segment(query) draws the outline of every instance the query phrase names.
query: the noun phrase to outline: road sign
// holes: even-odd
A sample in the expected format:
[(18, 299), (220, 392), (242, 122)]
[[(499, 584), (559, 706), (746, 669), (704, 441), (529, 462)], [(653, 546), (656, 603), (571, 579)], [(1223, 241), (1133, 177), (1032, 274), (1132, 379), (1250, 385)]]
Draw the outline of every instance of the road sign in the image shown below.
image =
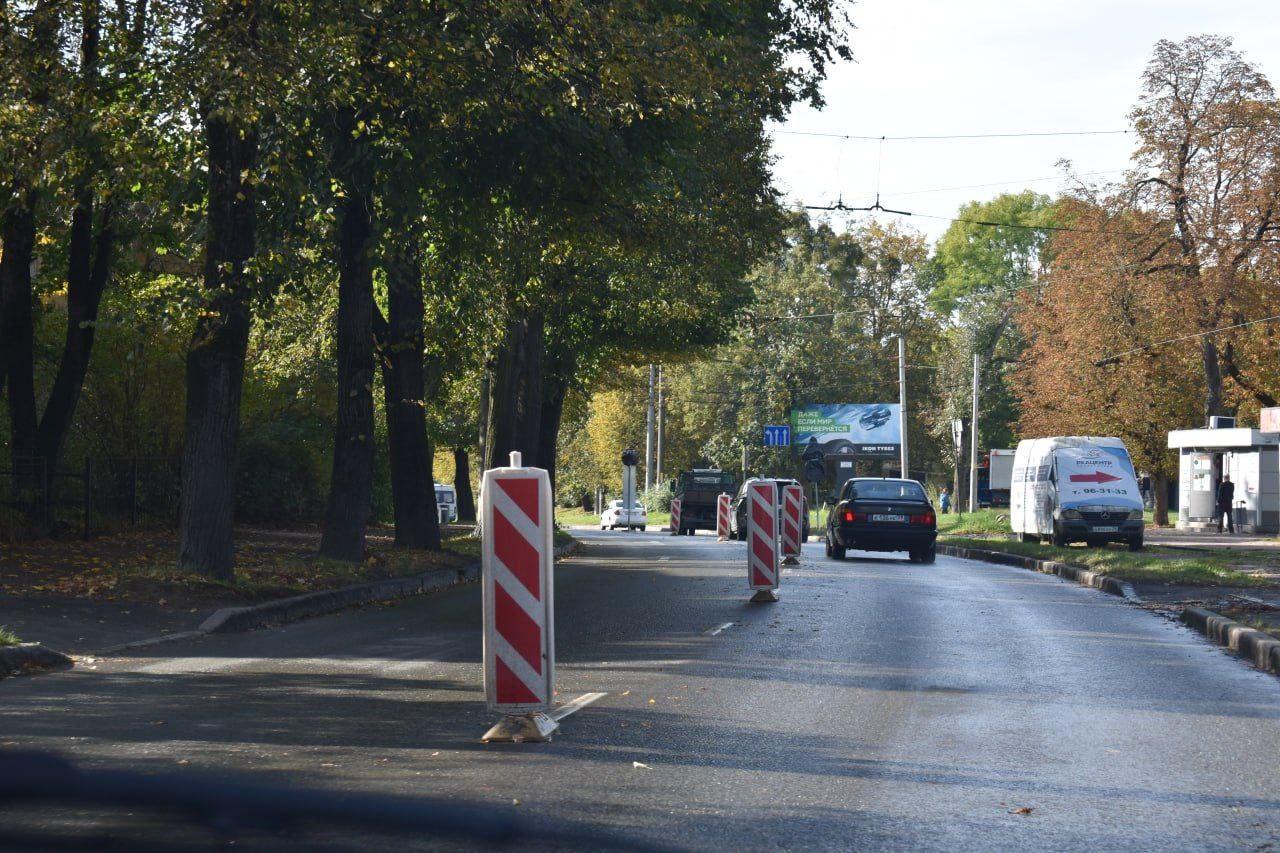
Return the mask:
[(482, 484), (482, 563), (484, 635), (484, 683), (488, 708), (508, 714), (522, 714), (551, 709), (554, 698), (553, 538), (552, 499), (548, 471), (521, 466), (519, 452), (511, 453), (511, 467), (486, 470)]
[(748, 533), (748, 588), (759, 591), (753, 601), (777, 601), (776, 591), (779, 585), (778, 510), (778, 488), (776, 483), (770, 480), (760, 480), (751, 483), (748, 487), (747, 529)]
[(953, 441), (956, 452), (958, 456), (962, 448), (963, 434), (964, 423), (962, 419), (956, 418), (951, 421)]
[(672, 498), (670, 508), (670, 523), (669, 525), (672, 535), (677, 535), (680, 533), (681, 507), (682, 501), (678, 498)]
[(727, 494), (723, 493), (717, 496), (717, 537), (722, 540), (728, 540), (730, 533), (730, 519), (731, 497)]
[(764, 446), (786, 447), (791, 445), (791, 428), (787, 425), (772, 425), (764, 427)]
[(798, 484), (783, 484), (782, 491), (781, 535), (782, 556), (788, 560), (800, 556), (801, 550), (803, 524), (802, 520), (803, 488)]

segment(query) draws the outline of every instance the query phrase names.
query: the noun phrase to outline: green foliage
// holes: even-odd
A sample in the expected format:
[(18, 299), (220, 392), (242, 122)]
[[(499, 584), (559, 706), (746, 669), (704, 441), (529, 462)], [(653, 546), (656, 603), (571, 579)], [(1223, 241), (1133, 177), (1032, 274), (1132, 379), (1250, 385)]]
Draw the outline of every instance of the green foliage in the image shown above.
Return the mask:
[(315, 420), (288, 420), (282, 419), (247, 425), (242, 431), (237, 463), (237, 521), (253, 524), (281, 523), (285, 524), (312, 523), (318, 520), (323, 508), (327, 484), (326, 453), (331, 436), (328, 424)]
[(0, 647), (11, 646), (18, 645), (21, 641), (17, 635), (3, 625), (0, 625)]
[[(753, 298), (746, 274), (775, 248), (784, 222), (772, 187), (766, 121), (781, 119), (797, 101), (816, 103), (828, 63), (849, 57), (844, 6), (830, 0), (718, 2), (693, 6), (553, 0), (537, 7), (497, 0), (464, 4), (270, 3), (222, 0), (201, 4), (123, 1), (119, 3), (0, 3), (0, 213), (31, 196), (37, 225), (35, 396), (43, 401), (60, 364), (71, 253), (67, 211), (82, 198), (93, 197), (98, 229), (115, 237), (109, 285), (66, 453), (175, 458), (183, 437), (187, 350), (198, 323), (219, 326), (206, 276), (247, 295), (254, 311), (246, 364), (237, 483), (239, 520), (267, 524), (311, 521), (324, 499), (335, 415), (336, 226), (342, 203), (358, 192), (368, 198), (377, 232), (367, 250), (375, 269), (406, 252), (423, 258), (429, 432), (441, 446), (472, 447), (479, 427), (480, 379), (508, 318), (536, 309), (547, 316), (546, 374), (567, 381), (580, 406), (565, 415), (566, 442), (591, 442), (597, 456), (617, 435), (636, 440), (630, 399), (593, 418), (584, 389), (619, 365), (655, 357), (673, 359), (736, 336), (742, 311)], [(206, 127), (221, 121), (258, 147), (240, 178), (257, 216), (254, 255), (242, 268), (204, 267), (210, 224)], [(375, 518), (391, 515), (383, 420), (376, 427)], [(591, 488), (618, 467), (570, 462), (560, 474), (561, 491)], [(101, 16), (97, 59), (81, 41), (94, 14)], [(699, 449), (677, 437), (672, 459), (690, 459)], [(377, 272), (375, 297), (386, 307), (386, 276)], [(382, 408), (380, 376), (365, 388)], [(677, 436), (688, 414), (673, 410)]]
[[(988, 202), (972, 202), (961, 207), (954, 222), (940, 239), (929, 271), (933, 282), (928, 301), (944, 320), (936, 353), (939, 384), (945, 389), (941, 404), (933, 413), (931, 430), (944, 457), (952, 467), (956, 464), (951, 436), (951, 419), (963, 419), (968, 433), (971, 416), (972, 358), (978, 354), (980, 365), (979, 449), (1013, 447), (1013, 427), (1019, 412), (1010, 384), (1011, 374), (1025, 346), (1014, 322), (1019, 296), (1038, 285), (1046, 263), (1047, 233), (1029, 226), (1054, 225), (1059, 207), (1047, 197), (1028, 190), (1015, 194), (1003, 194)], [(978, 223), (1009, 223), (1009, 227), (995, 227)]]

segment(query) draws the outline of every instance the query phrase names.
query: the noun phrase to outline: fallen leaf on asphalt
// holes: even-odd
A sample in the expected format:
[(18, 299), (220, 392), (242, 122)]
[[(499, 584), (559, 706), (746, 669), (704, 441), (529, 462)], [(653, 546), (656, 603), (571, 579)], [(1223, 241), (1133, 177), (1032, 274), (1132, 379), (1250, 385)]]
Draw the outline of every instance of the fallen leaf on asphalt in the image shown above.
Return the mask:
[(184, 765), (189, 764), (189, 760), (187, 759), (181, 759), (176, 762), (180, 765)]
[(656, 704), (656, 700), (652, 698), (651, 697), (648, 701), (648, 705), (652, 705)]
[(521, 805), (521, 801), (517, 798), (513, 798), (512, 800), (512, 804), (513, 806), (517, 806)]
[(631, 691), (629, 690), (625, 690), (627, 691), (623, 691), (620, 695), (625, 696), (629, 695)]
[(432, 756), (439, 756), (440, 754), (441, 753), (437, 751), (432, 753)]
[(646, 764), (637, 761), (633, 761), (633, 769), (653, 769), (652, 767)]
[(1024, 806), (1016, 809), (1010, 810), (1009, 814), (1024, 815), (1029, 815), (1033, 812), (1033, 807), (1028, 807)]

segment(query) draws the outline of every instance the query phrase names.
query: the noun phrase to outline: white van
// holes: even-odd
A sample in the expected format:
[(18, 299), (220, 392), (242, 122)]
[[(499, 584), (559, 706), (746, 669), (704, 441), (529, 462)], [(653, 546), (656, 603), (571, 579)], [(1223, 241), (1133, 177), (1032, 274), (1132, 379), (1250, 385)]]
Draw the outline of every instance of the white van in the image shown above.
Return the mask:
[(434, 483), (437, 508), (441, 524), (456, 522), (458, 517), (457, 510), (456, 489), (453, 485)]
[(1016, 449), (1010, 488), (1010, 521), (1012, 529), (1025, 542), (1048, 539), (1057, 547), (1081, 540), (1093, 547), (1112, 541), (1125, 542), (1132, 551), (1142, 549), (1144, 524), (1143, 503), (1131, 459), (1121, 439), (1108, 437), (1051, 437), (1021, 441)]

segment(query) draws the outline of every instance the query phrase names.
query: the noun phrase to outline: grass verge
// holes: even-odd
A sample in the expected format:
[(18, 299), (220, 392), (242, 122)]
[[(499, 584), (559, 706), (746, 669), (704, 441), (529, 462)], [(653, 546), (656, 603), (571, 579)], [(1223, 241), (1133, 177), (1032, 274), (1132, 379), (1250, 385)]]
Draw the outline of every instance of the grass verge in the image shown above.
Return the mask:
[[(1059, 548), (1048, 545), (1007, 540), (944, 535), (939, 538), (939, 544), (1009, 553), (1082, 566), (1122, 580), (1134, 582), (1240, 587), (1276, 586), (1275, 565), (1268, 562), (1267, 557), (1243, 554), (1233, 550), (1222, 553), (1193, 552), (1183, 549), (1149, 547), (1141, 552), (1129, 552), (1115, 547), (1102, 549), (1077, 546)], [(1252, 565), (1241, 561), (1256, 560)]]
[(1009, 534), (1011, 530), (1008, 520), (1008, 509), (985, 509), (975, 512), (938, 514), (937, 521), (939, 535), (998, 534)]

